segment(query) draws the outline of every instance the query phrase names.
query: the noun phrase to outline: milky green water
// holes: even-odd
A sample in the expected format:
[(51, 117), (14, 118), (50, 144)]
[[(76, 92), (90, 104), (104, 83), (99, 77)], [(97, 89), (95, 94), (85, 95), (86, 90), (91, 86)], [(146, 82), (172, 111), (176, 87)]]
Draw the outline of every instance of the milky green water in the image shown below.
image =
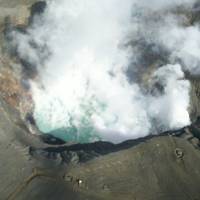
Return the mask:
[[(34, 102), (34, 117), (39, 128), (43, 132), (52, 134), (67, 141), (84, 143), (102, 140), (117, 143), (122, 141), (146, 136), (154, 129), (154, 121), (158, 122), (161, 127), (172, 129), (188, 125), (190, 121), (188, 110), (190, 85), (188, 81), (184, 80), (184, 73), (179, 63), (165, 65), (148, 75), (150, 87), (159, 82), (165, 87), (163, 95), (152, 96), (150, 92), (144, 93), (138, 81), (130, 83), (126, 73), (128, 68), (141, 66), (133, 63), (138, 62), (142, 52), (138, 52), (140, 44), (132, 49), (132, 41), (140, 41), (144, 34), (143, 26), (147, 25), (145, 20), (150, 10), (141, 4), (131, 0), (124, 2), (120, 0), (88, 0), (84, 1), (74, 0), (53, 0), (48, 2), (48, 7), (42, 19), (36, 19), (34, 26), (29, 30), (27, 35), (21, 33), (15, 34), (19, 53), (22, 58), (38, 65), (38, 77), (36, 82), (32, 82), (32, 90)], [(165, 35), (166, 30), (161, 29), (160, 24), (164, 21), (166, 26), (171, 30), (171, 16), (165, 20), (158, 20), (158, 30), (150, 29), (147, 35), (147, 43), (150, 41), (158, 45), (160, 50), (160, 41), (168, 39), (170, 44), (177, 44), (176, 39), (181, 39), (173, 33)], [(192, 39), (187, 40), (183, 37), (183, 44), (190, 44)], [(175, 33), (183, 33), (182, 29), (174, 29)], [(185, 52), (185, 46), (182, 47), (180, 52)], [(171, 35), (176, 38), (170, 40)], [(187, 31), (182, 35), (187, 35)], [(47, 46), (47, 51), (41, 52), (46, 49)]]
[[(37, 125), (41, 132), (45, 134), (52, 134), (52, 135), (66, 141), (84, 143), (88, 143), (96, 141), (100, 141), (102, 139), (100, 135), (98, 130), (96, 129), (91, 121), (92, 114), (96, 112), (96, 111), (92, 103), (93, 102), (88, 102), (88, 104), (86, 105), (82, 105), (82, 110), (84, 113), (83, 117), (80, 120), (77, 126), (73, 117), (73, 113), (69, 114), (70, 113), (66, 113), (66, 126), (60, 127), (60, 125), (59, 124), (57, 129), (52, 123), (51, 125), (51, 120), (47, 120), (47, 115), (45, 114), (50, 113), (47, 111), (53, 109), (49, 107), (52, 105), (50, 104), (46, 103), (46, 107), (43, 107), (43, 112), (40, 110), (39, 112), (35, 111), (35, 117)], [(104, 111), (106, 108), (105, 104), (99, 102), (98, 105), (98, 110)]]

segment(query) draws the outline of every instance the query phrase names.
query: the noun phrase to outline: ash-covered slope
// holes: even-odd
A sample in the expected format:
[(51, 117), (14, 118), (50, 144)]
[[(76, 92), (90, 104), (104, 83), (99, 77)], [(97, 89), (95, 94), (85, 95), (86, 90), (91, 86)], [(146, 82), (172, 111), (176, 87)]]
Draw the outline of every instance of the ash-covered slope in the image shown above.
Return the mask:
[[(198, 127), (198, 123), (184, 129), (176, 131), (172, 131), (156, 137), (146, 138), (135, 141), (127, 141), (121, 144), (117, 145), (101, 142), (92, 144), (72, 145), (64, 144), (58, 145), (51, 145), (43, 143), (37, 136), (31, 136), (23, 122), (19, 123), (20, 118), (16, 111), (1, 100), (1, 118), (0, 122), (1, 130), (0, 160), (1, 158), (0, 173), (1, 177), (0, 182), (1, 188), (0, 192), (2, 200), (11, 199), (23, 200), (28, 199), (61, 199), (69, 198), (72, 200), (89, 199), (93, 200), (98, 199), (104, 199), (108, 200), (117, 199), (142, 199), (146, 200), (185, 199), (185, 200), (199, 198), (200, 173), (200, 162), (199, 139), (198, 139), (200, 131)], [(194, 137), (193, 133), (198, 136)]]

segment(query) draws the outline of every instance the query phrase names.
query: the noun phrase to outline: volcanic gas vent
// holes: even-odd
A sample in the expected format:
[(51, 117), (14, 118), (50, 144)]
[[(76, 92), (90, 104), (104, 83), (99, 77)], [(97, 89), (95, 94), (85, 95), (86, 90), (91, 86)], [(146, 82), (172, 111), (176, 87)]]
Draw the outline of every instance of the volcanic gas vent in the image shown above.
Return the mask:
[(37, 125), (42, 132), (49, 133), (68, 141), (89, 142), (101, 140), (116, 142), (142, 137), (149, 134), (185, 126), (191, 122), (188, 109), (190, 100), (189, 94), (190, 90), (190, 82), (185, 79), (185, 72), (192, 74), (199, 74), (199, 67), (200, 37), (197, 17), (190, 18), (191, 15), (196, 17), (198, 10), (194, 0), (175, 0), (170, 2), (153, 0), (151, 4), (146, 0), (139, 1), (129, 0), (125, 3), (120, 0), (87, 0), (83, 1), (71, 0), (52, 1), (40, 2), (32, 6), (30, 21), (25, 31), (11, 30), (12, 42), (15, 46), (18, 57), (30, 67), (34, 67), (35, 76), (29, 76), (34, 103), (34, 115)]

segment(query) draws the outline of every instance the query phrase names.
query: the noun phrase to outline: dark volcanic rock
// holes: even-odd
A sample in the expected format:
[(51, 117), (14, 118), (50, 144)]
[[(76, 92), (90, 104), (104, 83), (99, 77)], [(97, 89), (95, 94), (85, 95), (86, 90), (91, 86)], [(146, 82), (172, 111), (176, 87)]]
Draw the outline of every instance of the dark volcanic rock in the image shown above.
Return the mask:
[(192, 11), (192, 18), (191, 22), (192, 24), (197, 23), (199, 23), (200, 19), (200, 3), (198, 0), (194, 5)]
[(48, 134), (44, 134), (40, 135), (41, 140), (45, 143), (55, 145), (61, 145), (66, 143), (66, 142), (59, 138), (52, 136), (54, 135)]
[(43, 13), (44, 12), (47, 5), (48, 4), (44, 1), (37, 1), (36, 3), (31, 6), (31, 15), (33, 16), (34, 15), (38, 15)]
[[(55, 154), (63, 159), (61, 161), (67, 164), (73, 164), (74, 162), (74, 157), (77, 163), (79, 163), (86, 162), (93, 159), (97, 157), (124, 150), (134, 147), (142, 143), (145, 143), (154, 138), (159, 137), (167, 137), (165, 136), (183, 138), (185, 139), (196, 147), (199, 148), (200, 131), (200, 122), (198, 118), (197, 121), (190, 126), (182, 129), (171, 131), (164, 132), (156, 136), (157, 135), (151, 135), (146, 137), (133, 140), (129, 140), (118, 144), (114, 144), (109, 142), (103, 142), (101, 141), (92, 143), (84, 144), (67, 144), (56, 145), (56, 141), (53, 146), (49, 146), (44, 148), (30, 148), (30, 152), (32, 156), (42, 156), (47, 157), (52, 154)], [(56, 138), (50, 135), (48, 135), (48, 139), (52, 139), (51, 138), (55, 140)]]
[(29, 20), (29, 24), (32, 24), (34, 20), (34, 17), (39, 15), (43, 14), (46, 8), (47, 4), (45, 1), (39, 1), (37, 2), (31, 6), (31, 14)]
[(190, 110), (189, 108), (191, 120), (194, 122), (199, 115), (200, 117), (200, 78), (198, 77), (194, 77), (190, 76), (189, 79), (191, 83), (190, 100)]

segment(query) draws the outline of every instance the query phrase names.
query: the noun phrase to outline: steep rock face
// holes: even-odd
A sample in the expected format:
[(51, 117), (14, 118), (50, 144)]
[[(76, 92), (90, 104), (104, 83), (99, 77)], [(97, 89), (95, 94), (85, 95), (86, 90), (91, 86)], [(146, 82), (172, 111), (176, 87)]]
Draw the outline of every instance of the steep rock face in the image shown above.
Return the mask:
[(33, 3), (37, 1), (35, 0), (27, 0), (29, 1), (21, 0), (13, 0), (7, 1), (5, 0), (1, 0), (0, 3), (0, 11), (1, 9), (0, 15), (0, 19), (1, 35), (2, 33), (2, 29), (5, 22), (5, 18), (9, 18), (11, 22), (12, 23), (16, 25), (22, 25), (26, 24), (28, 19), (30, 15), (30, 8)]
[[(31, 113), (33, 108), (33, 101), (30, 93), (29, 90), (24, 87), (22, 81), (21, 77), (16, 74), (12, 67), (13, 63), (12, 60), (3, 57), (1, 62), (0, 63), (0, 96), (5, 103), (6, 103), (19, 114), (20, 119), (21, 119), (28, 122), (26, 124), (31, 130), (31, 126), (36, 124), (31, 124), (31, 121), (27, 118), (29, 113)], [(32, 131), (34, 132), (33, 128), (34, 130), (38, 129), (33, 127)]]
[[(198, 75), (186, 74), (186, 78), (188, 78), (189, 79), (191, 84), (190, 99), (190, 116), (192, 121), (196, 120), (197, 116), (199, 116), (200, 114), (200, 76)], [(189, 14), (187, 15), (189, 16), (188, 18), (190, 19), (188, 25), (192, 25), (194, 24), (199, 25), (200, 21), (200, 2), (198, 1), (197, 1), (193, 8), (192, 12)]]
[(1, 161), (0, 166), (0, 174), (1, 178), (0, 183), (1, 187), (0, 191), (0, 195), (2, 200), (6, 199), (9, 191), (13, 189), (21, 178), (26, 176), (27, 173), (31, 173), (31, 168), (27, 165), (32, 165), (30, 160), (30, 156), (28, 154), (28, 146), (23, 142), (25, 138), (24, 137), (27, 133), (26, 127), (20, 119), (19, 113), (5, 102), (1, 98), (0, 100), (1, 109), (0, 116), (0, 157)]
[(190, 97), (191, 98), (190, 105), (190, 112), (191, 120), (193, 121), (198, 117), (196, 116), (200, 116), (200, 79), (198, 78), (196, 79), (194, 79), (189, 82), (191, 82), (191, 86)]
[[(29, 92), (29, 86), (27, 81), (23, 78), (21, 74), (22, 68), (20, 63), (15, 57), (11, 57), (8, 53), (9, 52), (7, 47), (5, 35), (6, 31), (9, 31), (9, 27), (22, 27), (27, 25), (29, 17), (30, 17), (31, 9), (32, 4), (37, 1), (22, 1), (19, 0), (15, 1), (0, 1), (0, 40), (1, 44), (0, 49), (0, 92), (2, 100), (4, 101), (17, 112), (18, 112), (21, 119), (26, 120), (28, 114), (32, 112), (33, 104), (31, 95)], [(31, 130), (30, 120), (26, 125)], [(33, 132), (37, 132), (37, 130), (32, 129)]]

